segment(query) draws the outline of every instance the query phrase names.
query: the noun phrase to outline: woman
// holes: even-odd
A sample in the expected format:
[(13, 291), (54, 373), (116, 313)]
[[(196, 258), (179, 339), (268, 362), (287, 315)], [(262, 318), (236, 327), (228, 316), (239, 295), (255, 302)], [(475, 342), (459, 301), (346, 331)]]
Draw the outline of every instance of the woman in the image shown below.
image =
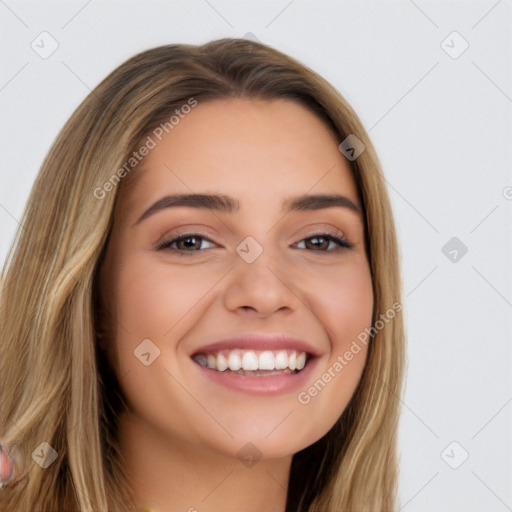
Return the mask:
[[(199, 46), (174, 44), (144, 51), (114, 70), (78, 107), (55, 141), (34, 184), (16, 240), (3, 270), (1, 297), (1, 371), (0, 437), (7, 485), (0, 490), (2, 511), (253, 511), (396, 511), (397, 458), (396, 440), (404, 358), (404, 343), (398, 251), (391, 209), (380, 164), (366, 132), (350, 106), (330, 84), (300, 63), (265, 45), (241, 39), (223, 39)], [(8, 470), (8, 464), (16, 464), (16, 478)]]

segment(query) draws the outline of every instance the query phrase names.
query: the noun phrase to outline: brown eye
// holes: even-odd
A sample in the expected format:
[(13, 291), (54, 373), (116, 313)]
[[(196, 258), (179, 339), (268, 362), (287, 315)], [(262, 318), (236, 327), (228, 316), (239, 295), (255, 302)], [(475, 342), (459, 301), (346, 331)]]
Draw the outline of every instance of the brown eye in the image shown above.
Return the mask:
[(307, 239), (306, 240), (306, 246), (307, 248), (311, 248), (315, 250), (323, 249), (327, 249), (331, 241), (326, 238), (328, 237), (312, 237)]
[(157, 250), (168, 250), (180, 252), (199, 252), (204, 241), (212, 242), (206, 238), (198, 234), (190, 233), (192, 234), (184, 234), (173, 238), (169, 240), (165, 240), (157, 245)]
[(187, 236), (185, 237), (180, 237), (180, 238), (176, 240), (177, 248), (180, 249), (199, 249), (201, 245), (201, 240), (199, 237), (191, 236)]
[[(335, 252), (343, 248), (352, 248), (352, 246), (345, 238), (341, 237), (337, 237), (332, 235), (326, 234), (319, 234), (303, 239), (300, 243), (305, 242), (305, 248), (318, 252)], [(330, 245), (331, 249), (328, 249)]]

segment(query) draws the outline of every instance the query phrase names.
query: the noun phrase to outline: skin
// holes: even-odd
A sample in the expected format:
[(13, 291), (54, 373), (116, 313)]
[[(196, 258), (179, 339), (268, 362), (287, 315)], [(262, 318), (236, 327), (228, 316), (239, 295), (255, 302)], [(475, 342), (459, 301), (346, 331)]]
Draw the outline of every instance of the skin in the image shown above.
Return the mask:
[(12, 479), (13, 467), (13, 462), (10, 456), (2, 449), (0, 451), (0, 484), (8, 482)]
[[(338, 149), (338, 143), (323, 121), (300, 104), (290, 100), (229, 99), (200, 103), (147, 155), (117, 202), (112, 235), (101, 270), (103, 298), (114, 319), (110, 357), (132, 411), (121, 417), (121, 445), (139, 505), (159, 512), (196, 511), (205, 512), (284, 511), (291, 456), (321, 438), (334, 424), (344, 410), (361, 377), (366, 357), (365, 347), (307, 404), (299, 403), (297, 393), (306, 390), (346, 352), (359, 333), (371, 325), (373, 297), (370, 270), (365, 251), (362, 214), (343, 207), (281, 213), (282, 202), (292, 196), (339, 193), (358, 204), (357, 194), (348, 163)], [(283, 333), (310, 341), (320, 354), (314, 374), (299, 390), (271, 396), (253, 396), (207, 381), (189, 354), (207, 343), (241, 333)], [(167, 194), (192, 193), (226, 194), (240, 201), (240, 211), (222, 212), (186, 207), (166, 208), (135, 224), (145, 210)], [(249, 235), (263, 247), (263, 253), (250, 265), (236, 253), (236, 247)], [(149, 339), (160, 349), (160, 356), (146, 367), (133, 354), (143, 339)], [(320, 238), (317, 250), (310, 237), (338, 229), (353, 246), (334, 251), (336, 244)], [(182, 243), (158, 252), (156, 243), (199, 230), (204, 238), (190, 240), (195, 252)], [(262, 456), (251, 468), (243, 464), (236, 454), (247, 442), (256, 446)]]

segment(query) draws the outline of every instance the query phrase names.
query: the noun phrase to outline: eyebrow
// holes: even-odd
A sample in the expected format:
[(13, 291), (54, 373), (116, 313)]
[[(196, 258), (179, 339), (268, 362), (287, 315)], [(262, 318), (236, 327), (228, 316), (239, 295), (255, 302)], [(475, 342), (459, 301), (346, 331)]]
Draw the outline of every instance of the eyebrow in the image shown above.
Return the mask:
[[(224, 195), (202, 194), (179, 194), (165, 196), (150, 206), (139, 218), (133, 225), (133, 227), (152, 215), (164, 209), (175, 207), (191, 207), (229, 213), (240, 210), (240, 205), (237, 200), (229, 196)], [(290, 198), (283, 202), (282, 208), (283, 212), (300, 211), (311, 211), (334, 207), (341, 207), (361, 214), (361, 207), (350, 199), (344, 196), (333, 194), (320, 194), (318, 195), (305, 195)]]

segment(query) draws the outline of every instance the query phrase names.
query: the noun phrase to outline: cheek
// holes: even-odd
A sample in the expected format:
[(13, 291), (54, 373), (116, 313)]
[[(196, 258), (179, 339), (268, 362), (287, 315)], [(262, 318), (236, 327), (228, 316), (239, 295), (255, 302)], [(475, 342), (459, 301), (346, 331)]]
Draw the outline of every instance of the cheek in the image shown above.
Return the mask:
[[(203, 408), (194, 401), (181, 385), (186, 382), (186, 389), (194, 396), (199, 396), (199, 391), (194, 388), (194, 383), (187, 380), (189, 369), (183, 365), (183, 353), (179, 353), (179, 340), (200, 318), (203, 311), (201, 300), (219, 282), (219, 274), (205, 268), (197, 267), (180, 268), (156, 262), (154, 255), (133, 252), (128, 259), (119, 264), (112, 291), (115, 297), (115, 310), (117, 325), (115, 345), (116, 359), (116, 369), (124, 394), (134, 410), (152, 424), (156, 425), (179, 438), (188, 438), (204, 424), (213, 430), (217, 426), (206, 416)], [(145, 366), (143, 360), (137, 358), (142, 341), (150, 339), (156, 346), (145, 344), (143, 353), (149, 352), (150, 364)], [(155, 352), (159, 355), (153, 359)]]
[(341, 351), (366, 328), (370, 328), (373, 309), (373, 292), (371, 276), (366, 261), (358, 261), (353, 264), (344, 266), (334, 272), (325, 272), (321, 275), (311, 275), (305, 283), (303, 289), (308, 292), (313, 312), (322, 322), (330, 339), (332, 355), (337, 355)]
[(155, 360), (156, 366), (164, 365), (173, 367), (173, 371), (181, 372), (176, 366), (179, 355), (181, 337), (199, 321), (204, 311), (208, 293), (214, 290), (224, 272), (203, 266), (185, 267), (171, 266), (156, 260), (153, 254), (133, 252), (123, 263), (118, 265), (118, 272), (114, 281), (115, 311), (116, 320), (115, 349), (117, 370), (120, 375), (129, 374), (133, 380), (136, 377), (144, 380), (146, 386), (154, 376), (153, 372), (147, 373), (135, 355), (143, 341), (149, 339), (158, 347), (155, 351), (160, 350), (159, 359)]
[(172, 331), (182, 319), (192, 312), (195, 306), (199, 305), (201, 299), (217, 282), (218, 278), (204, 269), (196, 269), (192, 272), (185, 269), (173, 269), (142, 257), (132, 258), (129, 264), (124, 267), (120, 273), (117, 293), (117, 314), (123, 323), (123, 327), (135, 338), (151, 338), (162, 339)]
[(317, 418), (316, 422), (305, 422), (302, 427), (304, 437), (312, 443), (330, 430), (347, 406), (359, 382), (366, 362), (367, 346), (362, 340), (367, 341), (361, 334), (371, 327), (373, 308), (373, 292), (370, 271), (365, 261), (338, 270), (329, 274), (311, 276), (312, 280), (304, 283), (304, 289), (318, 291), (309, 296), (311, 310), (322, 322), (330, 342), (329, 350), (321, 360), (314, 375), (308, 384), (297, 395), (297, 401), (301, 410), (300, 414)]

